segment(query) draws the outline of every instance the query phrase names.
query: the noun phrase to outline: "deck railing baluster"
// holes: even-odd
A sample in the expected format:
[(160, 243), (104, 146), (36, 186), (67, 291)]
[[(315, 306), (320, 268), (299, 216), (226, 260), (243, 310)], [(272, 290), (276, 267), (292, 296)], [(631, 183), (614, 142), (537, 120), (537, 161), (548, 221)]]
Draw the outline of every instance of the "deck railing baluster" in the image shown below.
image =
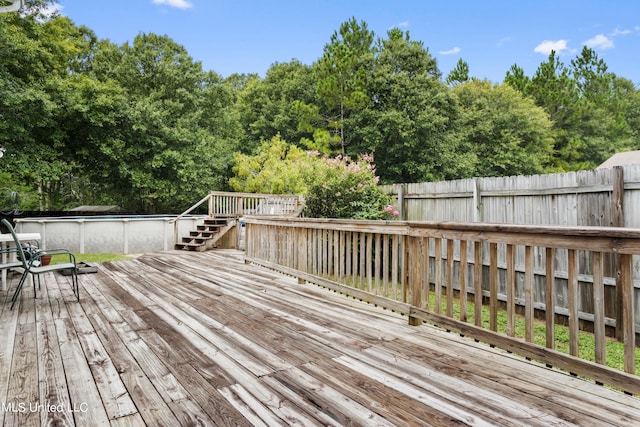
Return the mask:
[(593, 289), (594, 311), (595, 361), (600, 364), (606, 364), (605, 329), (605, 315), (604, 292), (603, 267), (603, 258), (601, 252), (593, 252)]
[(533, 334), (534, 330), (534, 272), (533, 268), (534, 264), (533, 259), (533, 248), (528, 245), (525, 248), (525, 278), (524, 283), (525, 305), (525, 338), (527, 342), (533, 342), (534, 340)]
[(453, 308), (454, 286), (454, 241), (450, 239), (446, 241), (447, 250), (446, 271), (446, 295), (447, 299), (446, 306), (446, 315), (449, 317), (453, 317)]
[(498, 287), (498, 244), (492, 241), (489, 246), (490, 266), (489, 265), (490, 277), (489, 283), (490, 323), (490, 329), (493, 331), (497, 331)]
[(623, 323), (622, 327), (623, 331), (624, 353), (624, 371), (632, 374), (635, 373), (635, 353), (636, 349), (635, 340), (634, 301), (634, 286), (632, 273), (633, 269), (632, 262), (632, 254), (622, 254), (620, 258), (621, 269), (622, 301), (622, 305), (617, 308), (623, 311)]
[(460, 310), (459, 319), (464, 322), (468, 321), (467, 320), (467, 287), (466, 289), (468, 270), (467, 272), (468, 264), (467, 240), (460, 240), (460, 264), (459, 268), (460, 272), (459, 279), (459, 298)]
[(568, 297), (569, 319), (569, 340), (570, 354), (574, 356), (578, 356), (579, 352), (578, 315), (578, 279), (577, 275), (578, 271), (578, 252), (574, 249), (568, 249)]
[(442, 250), (443, 238), (436, 238), (435, 243), (435, 278), (434, 282), (435, 290), (435, 311), (437, 314), (441, 314), (442, 300), (443, 273), (442, 262), (443, 264), (442, 254)]
[(515, 262), (514, 245), (508, 244), (506, 247), (506, 301), (507, 309), (507, 327), (506, 331), (508, 336), (515, 337), (515, 320), (516, 316), (515, 311), (516, 307), (515, 298), (516, 289), (515, 276)]
[[(554, 273), (555, 271), (554, 261), (555, 257), (555, 249), (547, 247), (545, 250), (545, 297), (546, 339), (546, 348), (555, 349), (555, 292), (556, 290)], [(604, 318), (603, 320), (603, 329), (604, 327)]]
[(482, 326), (482, 305), (483, 301), (482, 282), (482, 271), (483, 267), (482, 260), (482, 241), (475, 241), (474, 244), (474, 320), (475, 326), (480, 327)]

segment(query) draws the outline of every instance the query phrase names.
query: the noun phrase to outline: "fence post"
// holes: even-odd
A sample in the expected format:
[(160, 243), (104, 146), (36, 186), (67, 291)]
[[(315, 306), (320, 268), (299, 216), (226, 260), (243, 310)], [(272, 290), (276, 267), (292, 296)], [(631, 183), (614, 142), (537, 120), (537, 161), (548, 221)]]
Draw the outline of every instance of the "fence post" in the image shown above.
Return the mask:
[(398, 187), (398, 205), (399, 219), (401, 220), (405, 220), (405, 208), (404, 210), (405, 196), (404, 198), (405, 191), (404, 184), (400, 184)]
[(84, 254), (85, 252), (85, 223), (84, 219), (81, 219), (78, 221), (80, 230), (79, 231), (80, 244), (79, 253)]
[(481, 197), (478, 179), (473, 178), (473, 198), (474, 218), (474, 222), (482, 222), (482, 216)]

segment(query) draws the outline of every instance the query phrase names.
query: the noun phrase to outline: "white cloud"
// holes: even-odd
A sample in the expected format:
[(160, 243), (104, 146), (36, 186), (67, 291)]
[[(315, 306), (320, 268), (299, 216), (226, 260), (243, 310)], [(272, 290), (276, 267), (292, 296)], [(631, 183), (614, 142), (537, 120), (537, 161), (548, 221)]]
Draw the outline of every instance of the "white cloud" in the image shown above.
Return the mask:
[(192, 7), (193, 6), (189, 1), (185, 0), (152, 0), (153, 3), (162, 5), (163, 4), (172, 7), (174, 7), (182, 9), (187, 9)]
[[(63, 7), (61, 4), (54, 2), (55, 3), (48, 4), (43, 8), (35, 18), (38, 22), (42, 23), (46, 22), (62, 13)], [(28, 16), (31, 12), (27, 5), (21, 9), (20, 15), (23, 17)]]
[(506, 44), (510, 42), (511, 42), (511, 37), (505, 37), (501, 39), (500, 39), (497, 44), (498, 47), (501, 47)]
[(407, 21), (403, 21), (399, 23), (392, 26), (393, 27), (388, 28), (388, 30), (395, 29), (393, 28), (399, 29), (408, 28), (409, 26), (409, 22)]
[(60, 14), (62, 12), (63, 6), (60, 4), (55, 2), (51, 4), (47, 4), (43, 10), (43, 13), (47, 16), (52, 16), (56, 14)]
[(590, 48), (599, 49), (604, 50), (609, 49), (614, 47), (614, 44), (612, 40), (603, 34), (600, 34), (584, 42), (583, 44)]
[(626, 30), (621, 30), (617, 28), (614, 31), (609, 34), (609, 36), (613, 37), (631, 34), (633, 31), (628, 29)]
[(534, 48), (534, 52), (539, 53), (546, 55), (550, 54), (553, 49), (556, 53), (560, 53), (567, 49), (567, 40), (556, 40), (558, 41), (545, 40)]
[(462, 50), (458, 47), (453, 47), (455, 48), (446, 51), (442, 51), (438, 52), (439, 54), (444, 55), (452, 55), (460, 52)]

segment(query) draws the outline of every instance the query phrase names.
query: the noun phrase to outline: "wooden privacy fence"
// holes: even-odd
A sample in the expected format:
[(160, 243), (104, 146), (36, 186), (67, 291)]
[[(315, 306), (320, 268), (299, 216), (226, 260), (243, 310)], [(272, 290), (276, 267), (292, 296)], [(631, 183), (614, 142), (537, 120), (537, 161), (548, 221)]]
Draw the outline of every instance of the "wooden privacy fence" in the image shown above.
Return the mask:
[[(396, 222), (318, 219), (247, 217), (246, 222), (246, 261), (262, 265), (405, 314), (414, 326), (426, 321), (491, 344), (621, 389), (634, 394), (640, 394), (640, 377), (635, 376), (637, 361), (634, 309), (633, 255), (640, 254), (640, 230), (605, 227), (561, 227), (502, 225), (478, 223)], [(606, 316), (605, 282), (616, 280), (607, 276), (606, 258), (616, 257), (620, 275), (616, 296), (617, 320)], [(616, 368), (607, 366), (606, 324), (617, 327), (624, 349), (624, 364)], [(580, 314), (591, 316), (594, 341), (592, 354), (585, 354), (580, 344)], [(580, 271), (589, 271), (591, 313), (581, 313), (579, 302), (581, 298)], [(558, 350), (563, 339), (555, 314), (559, 309), (567, 314), (568, 346), (566, 352)], [(566, 271), (559, 271), (556, 259), (563, 252), (567, 258)], [(536, 307), (543, 309), (553, 305), (555, 310), (544, 310), (544, 319), (536, 320)], [(523, 252), (523, 265), (516, 264), (516, 252)], [(543, 332), (540, 344), (535, 342), (535, 330)], [(557, 294), (563, 295), (562, 306), (557, 305)], [(541, 267), (536, 268), (536, 258), (540, 258)], [(500, 286), (499, 276), (503, 276), (504, 286)], [(560, 276), (566, 278), (563, 282), (556, 280)], [(535, 286), (540, 279), (544, 285)]]
[(445, 221), (567, 226), (607, 226), (640, 228), (640, 164), (606, 169), (543, 175), (477, 178), (447, 181), (388, 185), (381, 188), (396, 198), (395, 202), (403, 220), (418, 221)]

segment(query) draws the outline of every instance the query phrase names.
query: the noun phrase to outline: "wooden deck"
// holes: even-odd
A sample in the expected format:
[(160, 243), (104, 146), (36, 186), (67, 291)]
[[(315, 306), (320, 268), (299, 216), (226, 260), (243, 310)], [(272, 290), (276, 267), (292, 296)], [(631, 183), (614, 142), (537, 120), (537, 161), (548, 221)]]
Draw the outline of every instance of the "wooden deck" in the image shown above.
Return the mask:
[[(144, 255), (134, 260), (102, 264), (97, 274), (80, 275), (81, 303), (75, 303), (67, 277), (49, 272), (35, 300), (32, 289), (26, 287), (18, 306), (10, 312), (7, 292), (0, 294), (0, 423), (9, 426), (70, 425), (95, 426), (145, 425), (152, 426), (202, 425), (367, 425), (459, 425), (614, 425), (627, 426), (640, 424), (640, 400), (551, 369), (431, 326), (408, 326), (406, 317), (242, 262), (241, 252), (221, 251), (200, 253), (172, 251)], [(18, 277), (11, 279), (9, 297)]]

